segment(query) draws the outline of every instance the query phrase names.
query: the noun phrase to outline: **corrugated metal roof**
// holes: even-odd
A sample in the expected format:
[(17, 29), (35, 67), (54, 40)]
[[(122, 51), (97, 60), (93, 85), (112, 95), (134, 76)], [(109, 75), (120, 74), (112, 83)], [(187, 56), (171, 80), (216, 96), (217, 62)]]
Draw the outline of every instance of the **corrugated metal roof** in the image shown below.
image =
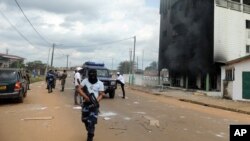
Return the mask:
[(22, 60), (26, 59), (25, 58), (14, 55), (4, 54), (0, 53), (0, 57), (11, 59)]

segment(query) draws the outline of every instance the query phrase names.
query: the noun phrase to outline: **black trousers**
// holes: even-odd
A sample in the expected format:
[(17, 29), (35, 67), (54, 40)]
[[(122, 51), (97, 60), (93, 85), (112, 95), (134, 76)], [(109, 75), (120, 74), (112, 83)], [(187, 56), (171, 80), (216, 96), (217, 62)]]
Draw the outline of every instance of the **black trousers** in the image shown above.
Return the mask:
[(116, 80), (116, 83), (120, 84), (122, 89), (123, 94), (123, 98), (125, 98), (125, 94), (124, 85), (126, 85), (119, 80)]
[(82, 121), (85, 125), (85, 127), (88, 133), (88, 137), (89, 136), (93, 137), (94, 136), (95, 128), (95, 124), (97, 124), (98, 114), (99, 109), (97, 108), (89, 108), (89, 104), (83, 103), (82, 108), (82, 118), (81, 116)]

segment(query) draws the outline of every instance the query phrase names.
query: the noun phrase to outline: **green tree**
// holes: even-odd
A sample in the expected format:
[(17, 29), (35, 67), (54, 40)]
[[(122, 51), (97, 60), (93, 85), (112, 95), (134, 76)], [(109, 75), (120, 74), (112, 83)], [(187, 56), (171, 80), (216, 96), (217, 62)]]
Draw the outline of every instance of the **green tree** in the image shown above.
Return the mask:
[(38, 61), (28, 62), (26, 63), (27, 67), (27, 69), (31, 71), (35, 69), (45, 69), (46, 68), (46, 64), (43, 64), (42, 61), (36, 60)]
[(157, 70), (157, 67), (158, 65), (156, 61), (152, 61), (154, 62), (151, 62), (149, 66), (144, 69), (148, 71), (151, 70)]
[(122, 73), (123, 74), (128, 74), (130, 72), (131, 68), (132, 62), (128, 61), (123, 61), (122, 63), (121, 61), (118, 67), (118, 71)]
[(11, 63), (9, 67), (12, 68), (24, 68), (25, 66), (23, 62), (21, 61), (16, 61), (12, 63)]

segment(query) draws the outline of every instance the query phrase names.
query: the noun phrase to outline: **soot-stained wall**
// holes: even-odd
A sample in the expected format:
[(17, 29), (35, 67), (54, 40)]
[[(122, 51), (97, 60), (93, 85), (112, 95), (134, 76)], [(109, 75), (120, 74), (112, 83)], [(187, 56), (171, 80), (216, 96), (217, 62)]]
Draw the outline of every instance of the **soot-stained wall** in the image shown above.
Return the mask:
[(214, 21), (213, 23), (214, 0), (161, 0), (160, 11), (161, 16), (160, 35), (159, 62), (159, 71), (163, 68), (169, 69), (170, 73), (188, 75), (188, 74), (195, 75), (199, 73), (205, 74), (210, 72), (213, 67), (213, 29)]

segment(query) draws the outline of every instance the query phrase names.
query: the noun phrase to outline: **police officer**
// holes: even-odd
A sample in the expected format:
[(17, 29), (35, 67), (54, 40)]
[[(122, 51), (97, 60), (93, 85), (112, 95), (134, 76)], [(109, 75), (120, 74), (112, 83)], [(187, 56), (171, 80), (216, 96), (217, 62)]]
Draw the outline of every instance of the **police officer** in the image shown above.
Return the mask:
[(66, 83), (67, 74), (66, 70), (63, 70), (63, 72), (61, 76), (60, 77), (62, 89), (61, 88), (62, 93), (64, 91), (65, 81)]
[(97, 119), (99, 110), (99, 106), (97, 107), (90, 107), (90, 97), (86, 94), (88, 93), (84, 92), (82, 88), (85, 86), (86, 86), (89, 93), (93, 93), (98, 102), (98, 106), (100, 101), (104, 95), (104, 86), (102, 82), (97, 79), (97, 71), (94, 69), (90, 69), (88, 72), (88, 78), (85, 78), (81, 83), (80, 87), (77, 89), (79, 93), (84, 99), (84, 101), (82, 107), (82, 121), (85, 125), (87, 132), (88, 132), (87, 137), (87, 141), (93, 141), (94, 134), (95, 130), (95, 124), (97, 124)]
[(47, 88), (49, 93), (53, 92), (52, 87), (53, 89), (53, 85), (55, 78), (53, 71), (54, 70), (49, 70), (46, 76)]
[(27, 89), (30, 90), (30, 85), (29, 87), (30, 83), (30, 75), (28, 70), (26, 70), (26, 76), (25, 77), (27, 81)]
[(120, 84), (122, 89), (123, 95), (123, 97), (121, 98), (125, 99), (125, 92), (124, 88), (125, 82), (123, 76), (119, 73), (121, 72), (117, 72), (117, 76), (116, 83)]
[[(78, 101), (77, 98), (78, 100), (78, 95), (79, 95), (77, 90), (79, 86), (80, 85), (82, 80), (80, 72), (82, 69), (81, 67), (77, 67), (75, 71), (74, 80), (75, 87), (74, 100), (75, 105), (78, 105)], [(80, 105), (82, 103), (82, 99), (80, 96)]]

